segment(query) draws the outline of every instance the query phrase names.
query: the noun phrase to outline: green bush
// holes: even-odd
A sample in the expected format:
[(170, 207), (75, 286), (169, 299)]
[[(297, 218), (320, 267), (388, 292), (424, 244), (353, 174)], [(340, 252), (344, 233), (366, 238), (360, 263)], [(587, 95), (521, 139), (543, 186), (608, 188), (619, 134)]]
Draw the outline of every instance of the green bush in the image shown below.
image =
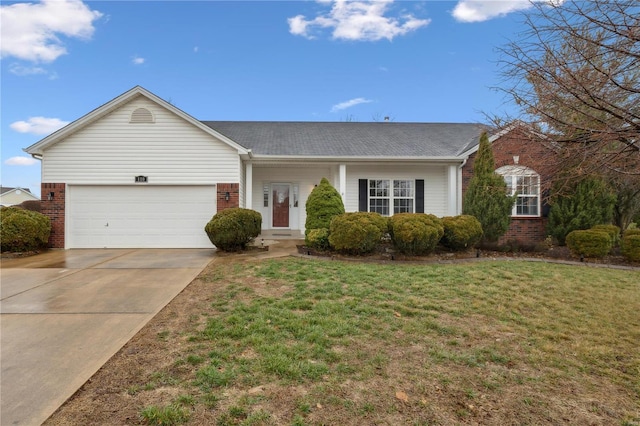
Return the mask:
[(36, 250), (47, 246), (51, 228), (50, 219), (46, 216), (34, 211), (27, 210), (17, 207), (2, 207), (0, 210), (0, 243), (1, 251), (19, 252)]
[(635, 233), (626, 233), (622, 239), (621, 244), (621, 252), (626, 259), (633, 261), (640, 262), (640, 232)]
[(623, 236), (624, 237), (632, 235), (640, 235), (640, 228), (631, 228), (633, 229), (628, 229), (624, 231)]
[(308, 198), (305, 205), (306, 209), (305, 237), (310, 230), (324, 228), (329, 229), (331, 221), (335, 216), (345, 213), (342, 197), (326, 178), (322, 178), (320, 184), (313, 189)]
[(465, 250), (473, 247), (481, 241), (483, 233), (481, 224), (474, 216), (468, 215), (458, 215), (460, 216), (445, 217), (441, 220), (444, 228), (444, 233), (441, 242), (445, 247), (454, 250)]
[(421, 213), (403, 213), (392, 216), (389, 221), (390, 225), (390, 235), (395, 248), (402, 253), (410, 255), (424, 255), (433, 251), (444, 234), (444, 228), (440, 219), (433, 215)]
[(618, 226), (611, 224), (599, 224), (601, 225), (596, 225), (590, 228), (592, 230), (596, 230), (606, 232), (610, 237), (612, 242), (612, 246), (615, 247), (619, 246), (620, 242), (620, 229)]
[(598, 258), (603, 257), (609, 253), (612, 247), (612, 242), (610, 236), (606, 232), (595, 230), (576, 230), (569, 233), (566, 238), (566, 244), (574, 255), (578, 256), (593, 257)]
[(205, 230), (211, 242), (219, 249), (223, 251), (236, 251), (243, 250), (247, 244), (260, 234), (261, 230), (262, 217), (260, 213), (253, 210), (240, 208), (229, 208), (218, 213), (205, 225)]
[(569, 191), (571, 195), (557, 196), (552, 200), (552, 205), (549, 213), (548, 228), (549, 234), (556, 238), (560, 245), (564, 245), (566, 236), (573, 230), (586, 230), (597, 224), (611, 223), (613, 216), (616, 197), (609, 186), (603, 179), (592, 177), (578, 183)]
[(357, 255), (371, 253), (377, 246), (380, 242), (383, 236), (382, 223), (387, 224), (378, 213), (356, 212), (354, 213), (345, 213), (334, 217), (330, 224), (329, 241), (331, 247), (337, 251), (348, 254), (353, 254)]
[(325, 228), (315, 229), (307, 230), (305, 240), (305, 244), (309, 247), (316, 249), (323, 250), (327, 250), (330, 248), (329, 239), (329, 229)]

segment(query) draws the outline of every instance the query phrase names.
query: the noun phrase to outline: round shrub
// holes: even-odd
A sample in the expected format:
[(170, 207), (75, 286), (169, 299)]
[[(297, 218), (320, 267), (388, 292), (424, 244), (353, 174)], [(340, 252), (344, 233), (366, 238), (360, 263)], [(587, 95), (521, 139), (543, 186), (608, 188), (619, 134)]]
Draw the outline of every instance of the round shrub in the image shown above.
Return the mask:
[(20, 252), (36, 250), (47, 246), (48, 241), (51, 229), (50, 219), (46, 216), (37, 212), (23, 209), (18, 207), (2, 207), (0, 210), (0, 241), (1, 251)]
[(395, 248), (402, 253), (410, 255), (424, 255), (433, 251), (444, 234), (444, 228), (440, 219), (433, 215), (421, 213), (402, 213), (394, 215), (390, 219), (390, 235)]
[(636, 233), (625, 233), (625, 234), (621, 242), (621, 252), (625, 258), (631, 261), (640, 262), (640, 232)]
[(329, 230), (326, 228), (321, 228), (317, 229), (308, 230), (306, 234), (305, 240), (305, 244), (309, 247), (320, 250), (327, 250), (330, 248), (329, 239)]
[(377, 246), (380, 242), (383, 235), (382, 224), (387, 222), (380, 220), (381, 216), (376, 213), (358, 212), (342, 214), (334, 217), (330, 224), (329, 241), (331, 247), (337, 251), (344, 253), (357, 255), (371, 253)]
[(632, 235), (640, 235), (640, 228), (635, 228), (631, 229), (628, 229), (624, 231), (623, 236), (624, 237)]
[(445, 217), (441, 220), (444, 228), (444, 233), (441, 242), (444, 246), (452, 250), (465, 250), (473, 247), (481, 241), (483, 233), (481, 224), (474, 216), (468, 215), (458, 215), (460, 216)]
[(594, 230), (576, 230), (569, 233), (566, 238), (566, 244), (574, 255), (578, 256), (593, 257), (603, 257), (609, 253), (612, 247), (612, 242), (610, 236), (606, 232)]
[(620, 243), (620, 227), (612, 224), (600, 224), (592, 227), (591, 230), (601, 231), (605, 232), (610, 236), (612, 243), (612, 247), (617, 247)]
[(211, 242), (219, 249), (223, 251), (236, 251), (243, 250), (247, 244), (260, 234), (261, 230), (262, 217), (260, 213), (254, 210), (239, 208), (229, 208), (218, 213), (205, 225), (205, 230)]
[(345, 212), (342, 198), (338, 192), (329, 182), (326, 178), (322, 178), (320, 184), (313, 189), (308, 198), (305, 205), (306, 209), (305, 236), (311, 230), (324, 228), (329, 229), (332, 218)]

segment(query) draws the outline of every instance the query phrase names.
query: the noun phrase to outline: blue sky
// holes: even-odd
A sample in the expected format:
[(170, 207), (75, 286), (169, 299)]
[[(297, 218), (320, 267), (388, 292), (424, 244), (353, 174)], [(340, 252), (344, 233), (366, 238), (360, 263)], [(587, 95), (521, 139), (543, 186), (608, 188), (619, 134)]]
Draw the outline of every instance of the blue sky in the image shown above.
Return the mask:
[(517, 37), (522, 28), (518, 11), (527, 8), (529, 0), (393, 1), (201, 1), (109, 1), (50, 0), (30, 3), (4, 1), (1, 7), (2, 30), (1, 97), (1, 185), (27, 187), (40, 195), (40, 164), (21, 150), (138, 84), (201, 120), (362, 121), (382, 120), (386, 116), (397, 122), (485, 122), (484, 113), (498, 114), (508, 108), (502, 95), (490, 89), (500, 83), (496, 48)]

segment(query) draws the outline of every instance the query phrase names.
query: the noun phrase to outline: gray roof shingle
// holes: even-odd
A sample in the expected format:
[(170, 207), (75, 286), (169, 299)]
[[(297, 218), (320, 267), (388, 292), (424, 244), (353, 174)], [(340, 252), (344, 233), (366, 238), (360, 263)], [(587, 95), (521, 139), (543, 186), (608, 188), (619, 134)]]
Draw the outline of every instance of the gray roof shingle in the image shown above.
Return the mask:
[(481, 132), (489, 129), (485, 125), (474, 123), (409, 123), (387, 122), (276, 122), (202, 121), (202, 123), (227, 137), (258, 155), (322, 157), (326, 156), (345, 157), (387, 157), (391, 158), (422, 157), (456, 157), (470, 147), (478, 143)]

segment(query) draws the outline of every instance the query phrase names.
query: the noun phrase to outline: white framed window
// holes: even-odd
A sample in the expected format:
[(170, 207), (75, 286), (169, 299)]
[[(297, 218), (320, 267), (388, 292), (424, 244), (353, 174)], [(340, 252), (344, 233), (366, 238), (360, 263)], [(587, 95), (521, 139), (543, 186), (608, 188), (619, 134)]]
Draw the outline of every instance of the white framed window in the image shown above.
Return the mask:
[(384, 216), (388, 216), (399, 213), (413, 213), (415, 210), (415, 180), (398, 180), (370, 179), (368, 187), (369, 189), (369, 211), (378, 213)]
[(536, 217), (540, 217), (540, 177), (538, 173), (528, 167), (513, 165), (511, 166), (504, 166), (496, 170), (496, 173), (500, 174), (504, 179), (507, 185), (507, 192), (512, 195), (518, 195), (512, 211), (512, 216)]

